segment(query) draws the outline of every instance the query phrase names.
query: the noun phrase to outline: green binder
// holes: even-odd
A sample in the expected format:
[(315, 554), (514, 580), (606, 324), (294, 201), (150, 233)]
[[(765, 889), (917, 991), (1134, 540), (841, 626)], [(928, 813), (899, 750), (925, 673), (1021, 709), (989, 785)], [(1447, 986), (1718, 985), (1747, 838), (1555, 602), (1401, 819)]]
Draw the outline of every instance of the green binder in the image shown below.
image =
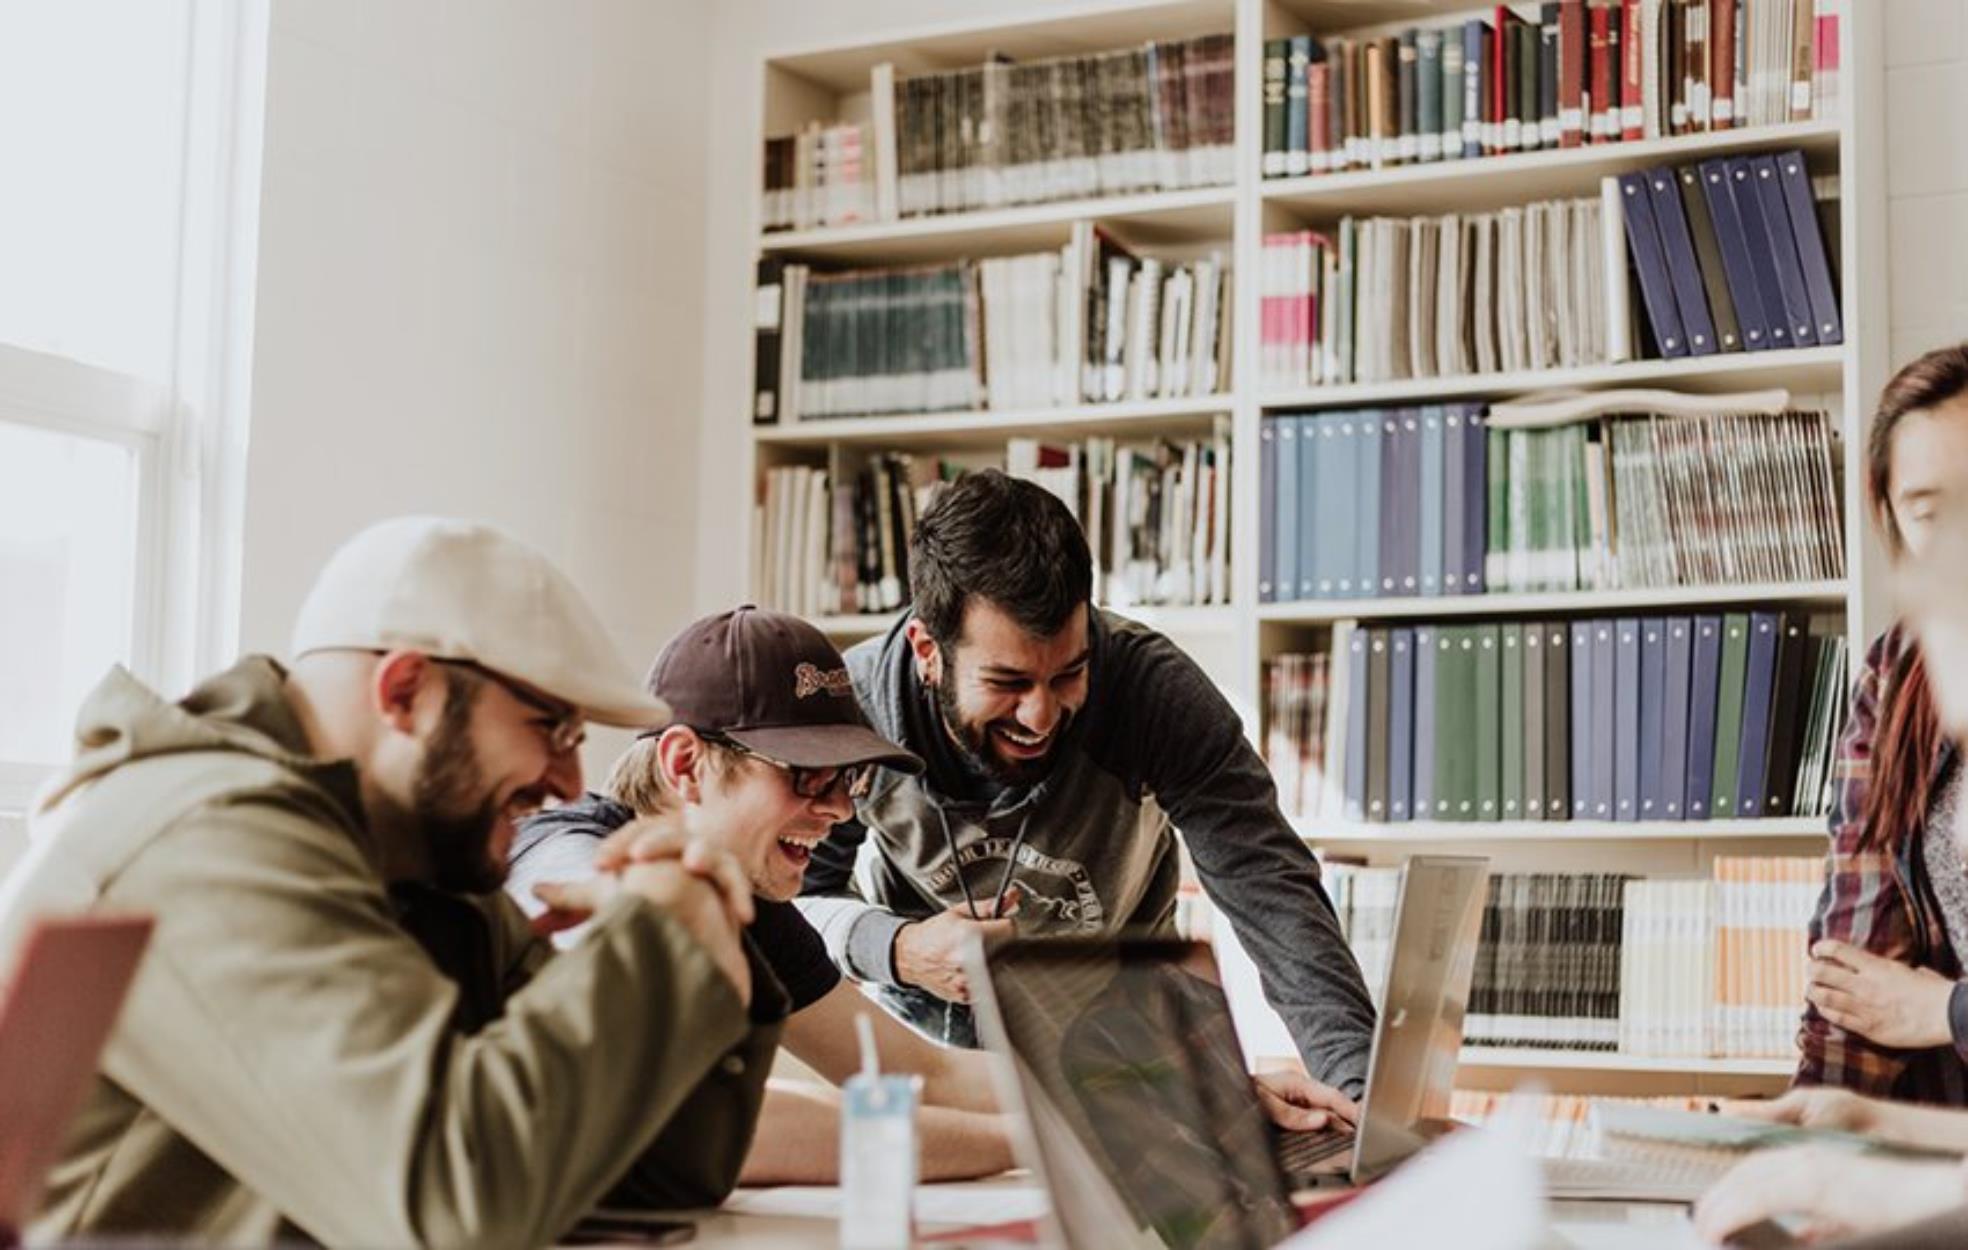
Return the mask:
[(1473, 736), (1475, 763), (1474, 791), (1476, 820), (1495, 821), (1500, 818), (1501, 746), (1501, 653), (1499, 628), (1495, 623), (1470, 627), (1476, 643), (1473, 649), (1475, 659)]
[(1499, 644), (1501, 656), (1500, 820), (1525, 819), (1523, 807), (1525, 764), (1525, 725), (1523, 628), (1513, 621), (1499, 626)]
[(1744, 612), (1724, 616), (1718, 695), (1714, 766), (1710, 790), (1710, 815), (1718, 819), (1734, 819), (1738, 814), (1735, 809), (1735, 791), (1740, 751), (1740, 738), (1750, 617)]

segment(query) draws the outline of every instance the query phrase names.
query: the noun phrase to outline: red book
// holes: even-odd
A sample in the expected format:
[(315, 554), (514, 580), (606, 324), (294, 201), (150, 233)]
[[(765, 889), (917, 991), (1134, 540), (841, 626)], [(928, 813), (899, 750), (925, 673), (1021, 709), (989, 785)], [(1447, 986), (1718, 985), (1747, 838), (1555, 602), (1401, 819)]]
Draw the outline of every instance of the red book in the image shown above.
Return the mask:
[(1511, 60), (1507, 51), (1515, 45), (1515, 28), (1523, 24), (1523, 20), (1506, 5), (1496, 6), (1491, 81), (1492, 115), (1495, 120), (1495, 134), (1486, 145), (1486, 154), (1496, 154), (1517, 150), (1516, 135), (1504, 136), (1504, 121), (1512, 115), (1517, 87), (1508, 71)]
[(1577, 147), (1585, 143), (1586, 71), (1585, 55), (1586, 49), (1584, 0), (1561, 0), (1559, 13), (1558, 96), (1561, 148)]
[(1638, 140), (1644, 137), (1644, 110), (1653, 104), (1643, 100), (1643, 74), (1641, 0), (1621, 0), (1623, 26), (1621, 40), (1623, 66), (1621, 90), (1622, 109), (1620, 135), (1623, 139)]
[(1613, 116), (1618, 107), (1616, 95), (1612, 90), (1612, 70), (1609, 46), (1610, 10), (1605, 4), (1596, 4), (1590, 9), (1589, 72), (1587, 103), (1588, 113), (1587, 120), (1590, 142), (1597, 143), (1609, 141), (1617, 135), (1618, 129)]
[(1712, 19), (1709, 34), (1710, 125), (1714, 130), (1731, 128), (1736, 124), (1734, 94), (1736, 51), (1736, 28), (1738, 0), (1709, 0)]

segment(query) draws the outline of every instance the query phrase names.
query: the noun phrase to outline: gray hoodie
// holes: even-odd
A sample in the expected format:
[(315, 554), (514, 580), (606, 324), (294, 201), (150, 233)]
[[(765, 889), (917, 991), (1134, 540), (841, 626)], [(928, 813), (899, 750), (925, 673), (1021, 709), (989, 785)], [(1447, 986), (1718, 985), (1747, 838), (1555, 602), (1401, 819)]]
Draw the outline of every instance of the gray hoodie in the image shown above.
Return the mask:
[[(998, 894), (1009, 864), (1020, 893), (1019, 930), (1034, 933), (1170, 932), (1180, 871), (1175, 831), (1179, 828), (1207, 893), (1254, 959), (1267, 998), (1282, 1015), (1312, 1075), (1356, 1097), (1363, 1091), (1373, 1028), (1372, 1003), (1320, 883), (1317, 861), (1280, 813), (1269, 773), (1250, 745), (1234, 710), (1189, 656), (1160, 634), (1109, 612), (1092, 614), (1089, 697), (1057, 746), (1052, 772), (1037, 785), (1005, 789), (974, 773), (952, 747), (934, 698), (918, 679), (902, 628), (907, 612), (885, 636), (854, 647), (846, 656), (860, 702), (877, 731), (921, 755), (929, 767), (920, 779), (885, 770), (855, 815), (816, 849), (800, 904), (844, 972), (878, 986), (886, 1003), (918, 1027), (952, 1044), (976, 1045), (968, 1010), (898, 983), (891, 955), (901, 926), (965, 901), (965, 885), (981, 907)], [(872, 835), (873, 851), (866, 891), (852, 879), (857, 851)]]

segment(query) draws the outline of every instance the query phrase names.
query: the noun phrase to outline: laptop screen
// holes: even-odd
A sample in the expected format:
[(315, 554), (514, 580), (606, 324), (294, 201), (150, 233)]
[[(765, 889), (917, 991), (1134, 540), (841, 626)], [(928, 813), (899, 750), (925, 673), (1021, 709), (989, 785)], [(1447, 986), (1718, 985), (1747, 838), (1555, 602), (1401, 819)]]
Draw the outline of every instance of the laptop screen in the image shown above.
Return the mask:
[(1275, 1159), (1266, 1121), (1254, 1096), (1208, 947), (1158, 939), (1068, 940), (1009, 943), (988, 955), (994, 1015), (1016, 1060), (1040, 1154), (1070, 1243), (1120, 1245), (1112, 1211), (1100, 1211), (1098, 1193), (1116, 1194), (1145, 1243), (1181, 1250), (1270, 1246), (1299, 1226)]

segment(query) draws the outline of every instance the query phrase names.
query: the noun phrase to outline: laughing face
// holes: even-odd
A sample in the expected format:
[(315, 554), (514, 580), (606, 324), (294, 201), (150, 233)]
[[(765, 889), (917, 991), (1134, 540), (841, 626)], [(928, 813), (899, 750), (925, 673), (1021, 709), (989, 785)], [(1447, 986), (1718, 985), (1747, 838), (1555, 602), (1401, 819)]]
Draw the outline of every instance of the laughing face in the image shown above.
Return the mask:
[[(706, 743), (687, 727), (665, 730), (663, 750), (666, 785), (686, 798), (681, 812), (685, 827), (708, 838), (738, 859), (758, 897), (784, 902), (798, 895), (813, 849), (841, 822), (853, 816), (853, 805), (843, 785), (834, 785), (812, 799), (796, 793), (791, 770), (766, 759)], [(706, 752), (719, 750), (721, 767), (705, 767)]]
[(1056, 746), (1087, 698), (1090, 655), (1086, 610), (1077, 611), (1067, 626), (1046, 639), (1033, 636), (1007, 614), (988, 601), (973, 597), (966, 607), (961, 634), (951, 647), (935, 645), (919, 621), (911, 622), (909, 635), (922, 679), (934, 690), (949, 737), (977, 769), (1006, 784), (1027, 785), (1046, 777), (1052, 766)]

